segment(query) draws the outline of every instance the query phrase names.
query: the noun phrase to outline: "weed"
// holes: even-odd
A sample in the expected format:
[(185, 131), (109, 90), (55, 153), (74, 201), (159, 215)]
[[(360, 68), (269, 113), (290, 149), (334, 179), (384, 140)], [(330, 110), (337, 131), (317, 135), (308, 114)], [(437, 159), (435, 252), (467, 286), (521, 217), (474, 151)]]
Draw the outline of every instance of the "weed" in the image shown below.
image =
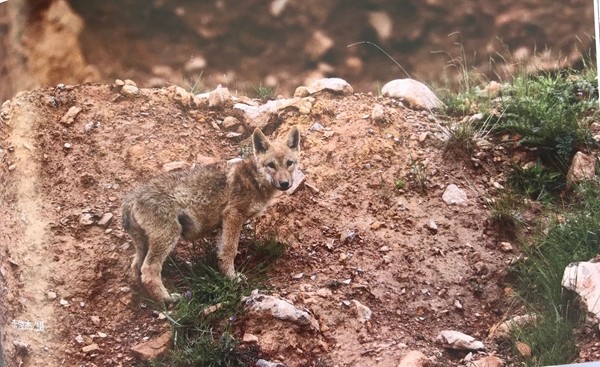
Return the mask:
[(416, 160), (410, 157), (409, 166), (409, 171), (406, 176), (406, 179), (409, 183), (410, 187), (416, 189), (421, 193), (425, 193), (427, 189), (427, 186), (430, 180), (430, 174), (426, 164), (422, 161)]
[(493, 123), (493, 131), (498, 132), (507, 132), (523, 136), (520, 144), (538, 149), (540, 158), (543, 163), (564, 174), (568, 168), (571, 159), (579, 146), (595, 144), (586, 125), (582, 123), (582, 117), (595, 107), (594, 94), (590, 94), (595, 82), (585, 79), (573, 72), (563, 72), (555, 74), (546, 74), (531, 76), (524, 75), (516, 77), (511, 87), (507, 89), (507, 94), (500, 99), (500, 109), (505, 112)]
[(519, 193), (521, 193), (534, 200), (541, 201), (549, 201), (565, 187), (566, 183), (564, 176), (560, 173), (546, 168), (539, 161), (530, 167), (522, 167), (518, 165), (513, 165), (513, 169), (508, 181), (510, 188)]
[(581, 201), (572, 205), (563, 223), (555, 223), (551, 225), (545, 238), (541, 238), (532, 245), (522, 249), (528, 260), (517, 263), (517, 290), (527, 308), (540, 315), (543, 321), (532, 328), (523, 328), (515, 336), (532, 347), (535, 357), (524, 364), (528, 366), (551, 365), (571, 362), (576, 355), (576, 347), (572, 331), (575, 325), (579, 325), (583, 315), (573, 306), (572, 299), (565, 294), (561, 285), (564, 269), (569, 263), (593, 258), (600, 249), (600, 185), (593, 183), (577, 187), (577, 194)]
[(406, 181), (402, 178), (398, 178), (397, 180), (396, 178), (394, 185), (397, 190), (403, 190), (406, 186), (407, 185)]
[(252, 86), (254, 94), (258, 98), (263, 102), (274, 99), (276, 95), (277, 89), (277, 88), (270, 87), (266, 86), (261, 83), (257, 86)]
[(204, 88), (204, 83), (203, 72), (198, 73), (200, 74), (196, 74), (192, 76), (186, 77), (184, 77), (184, 83), (188, 91), (193, 94), (197, 94), (201, 92)]
[(250, 244), (251, 254), (236, 268), (246, 276), (244, 280), (226, 278), (218, 269), (218, 261), (215, 247), (207, 242), (200, 243), (203, 254), (193, 253), (191, 266), (171, 260), (168, 267), (178, 273), (179, 280), (177, 287), (184, 296), (175, 309), (168, 317), (172, 324), (173, 330), (174, 349), (165, 357), (152, 363), (154, 367), (171, 366), (223, 366), (232, 367), (253, 365), (257, 358), (257, 350), (239, 345), (232, 333), (236, 321), (242, 312), (240, 304), (242, 297), (247, 296), (255, 289), (264, 288), (263, 284), (268, 266), (285, 252), (286, 245), (272, 236), (264, 241), (252, 240)]
[(491, 212), (491, 220), (500, 228), (502, 228), (502, 232), (510, 237), (514, 237), (515, 233), (521, 225), (523, 225), (524, 221), (521, 215), (522, 203), (517, 195), (509, 191), (505, 191), (497, 198), (492, 201), (490, 206)]

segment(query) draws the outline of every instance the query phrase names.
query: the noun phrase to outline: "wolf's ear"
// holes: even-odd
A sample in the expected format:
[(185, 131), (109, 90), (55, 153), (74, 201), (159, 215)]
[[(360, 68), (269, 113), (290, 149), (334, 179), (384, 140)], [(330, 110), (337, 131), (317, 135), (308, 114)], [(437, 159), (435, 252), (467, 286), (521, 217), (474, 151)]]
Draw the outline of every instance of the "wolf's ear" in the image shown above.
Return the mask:
[(294, 126), (290, 131), (287, 138), (287, 145), (290, 149), (295, 150), (299, 150), (300, 134), (296, 126)]
[(266, 137), (262, 132), (260, 129), (256, 128), (254, 132), (253, 131), (252, 140), (253, 144), (254, 152), (255, 155), (259, 154), (263, 154), (269, 149), (270, 143)]

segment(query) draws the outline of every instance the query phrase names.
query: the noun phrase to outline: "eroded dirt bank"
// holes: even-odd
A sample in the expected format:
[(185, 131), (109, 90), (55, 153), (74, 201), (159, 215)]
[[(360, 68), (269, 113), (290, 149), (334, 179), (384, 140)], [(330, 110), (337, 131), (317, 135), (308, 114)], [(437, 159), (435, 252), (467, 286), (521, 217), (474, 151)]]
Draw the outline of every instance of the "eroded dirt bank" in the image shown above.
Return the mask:
[[(502, 182), (501, 168), (493, 162), (508, 160), (503, 149), (490, 148), (479, 153), (478, 162), (443, 155), (441, 121), (434, 113), (410, 111), (395, 100), (358, 93), (345, 96), (322, 94), (304, 99), (302, 112), (292, 106), (265, 120), (267, 129), (278, 136), (296, 124), (302, 133), (302, 166), (307, 182), (293, 196), (283, 195), (254, 223), (258, 234), (276, 233), (290, 246), (270, 276), (274, 292), (312, 310), (325, 330), (318, 336), (297, 336), (292, 345), (270, 344), (271, 357), (285, 356), (287, 366), (307, 366), (326, 356), (333, 365), (356, 366), (361, 365), (396, 366), (409, 349), (421, 350), (444, 365), (457, 364), (463, 354), (450, 354), (433, 342), (442, 329), (456, 329), (484, 340), (491, 325), (502, 318), (505, 308), (504, 280), (508, 263), (517, 253), (500, 249), (502, 237), (490, 223), (484, 198), (495, 195), (494, 182)], [(120, 225), (120, 198), (142, 180), (161, 171), (163, 164), (176, 161), (198, 164), (208, 156), (226, 159), (236, 156), (256, 124), (230, 103), (218, 108), (180, 102), (173, 89), (142, 89), (136, 97), (124, 97), (113, 84), (52, 87), (19, 94), (3, 107), (1, 126), (1, 237), (1, 286), (2, 336), (8, 366), (26, 365), (132, 366), (137, 363), (130, 348), (145, 338), (153, 338), (169, 328), (138, 295), (126, 276), (133, 250)], [(441, 195), (450, 183), (458, 186), (468, 194), (467, 206), (446, 205)], [(373, 319), (361, 324), (343, 302), (355, 299), (373, 310)], [(329, 297), (316, 299), (310, 293), (332, 282), (340, 283)], [(384, 107), (384, 122), (374, 123), (370, 117), (375, 103)], [(30, 344), (28, 357), (20, 355), (13, 340)], [(71, 122), (63, 118), (71, 106), (82, 109)], [(114, 216), (105, 226), (97, 223), (107, 212)], [(240, 124), (222, 124), (227, 116), (235, 116)], [(82, 348), (96, 343), (98, 348), (86, 352)], [(14, 319), (32, 324), (15, 324)]]

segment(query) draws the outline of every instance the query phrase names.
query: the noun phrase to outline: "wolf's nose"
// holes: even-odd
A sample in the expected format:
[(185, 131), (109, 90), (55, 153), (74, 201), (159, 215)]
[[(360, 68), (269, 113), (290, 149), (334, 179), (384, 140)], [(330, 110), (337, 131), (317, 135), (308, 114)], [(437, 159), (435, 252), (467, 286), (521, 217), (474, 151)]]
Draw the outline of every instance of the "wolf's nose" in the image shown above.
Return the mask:
[(290, 185), (288, 181), (280, 181), (279, 184), (280, 188), (284, 190), (288, 189)]

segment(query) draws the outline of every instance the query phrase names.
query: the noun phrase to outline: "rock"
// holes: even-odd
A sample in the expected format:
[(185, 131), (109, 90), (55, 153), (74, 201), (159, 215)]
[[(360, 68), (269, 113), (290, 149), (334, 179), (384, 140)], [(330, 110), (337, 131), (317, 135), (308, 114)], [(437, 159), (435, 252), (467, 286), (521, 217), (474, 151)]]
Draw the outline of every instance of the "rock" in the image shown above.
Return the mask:
[(87, 353), (99, 350), (99, 348), (98, 344), (94, 343), (89, 345), (88, 345), (82, 348), (82, 352)]
[(310, 94), (314, 94), (323, 91), (327, 91), (336, 93), (340, 93), (346, 95), (352, 94), (354, 92), (352, 86), (343, 79), (339, 78), (322, 78), (315, 81), (307, 88)]
[(51, 291), (50, 291), (45, 295), (47, 295), (47, 299), (49, 300), (53, 300), (57, 298), (57, 294), (55, 292)]
[(473, 337), (457, 331), (444, 330), (437, 336), (436, 341), (437, 342), (446, 348), (462, 350), (481, 350), (485, 349), (484, 344), (480, 341), (475, 340)]
[(385, 121), (385, 112), (384, 107), (380, 104), (375, 104), (371, 113), (371, 120), (376, 123), (384, 123)]
[(353, 310), (361, 323), (364, 323), (368, 321), (372, 318), (372, 310), (357, 300), (352, 300)]
[(9, 165), (8, 170), (10, 171), (14, 171), (16, 168), (16, 164), (12, 163), (14, 164)]
[(133, 97), (139, 94), (139, 89), (135, 84), (127, 84), (127, 80), (125, 83), (126, 83), (122, 88), (120, 93), (126, 97)]
[(527, 344), (520, 341), (515, 342), (515, 346), (518, 352), (523, 358), (527, 359), (531, 358), (532, 354), (532, 350), (530, 346)]
[(177, 102), (183, 105), (183, 106), (187, 106), (191, 104), (193, 100), (194, 95), (183, 88), (178, 86), (174, 86), (174, 87), (168, 89), (172, 89), (173, 96), (172, 98)]
[(255, 365), (255, 367), (287, 367), (283, 364), (278, 362), (272, 362), (262, 359), (258, 359)]
[(113, 217), (113, 214), (109, 212), (105, 213), (104, 213), (101, 218), (97, 223), (97, 225), (104, 227), (107, 227), (110, 223)]
[(143, 342), (131, 347), (131, 349), (138, 358), (143, 361), (147, 361), (158, 357), (165, 353), (168, 349), (170, 344), (171, 336), (171, 332), (167, 331), (159, 336), (158, 338), (153, 339)]
[(239, 126), (240, 125), (240, 121), (236, 118), (232, 116), (228, 116), (224, 118), (222, 125), (225, 129), (233, 129)]
[(313, 33), (311, 38), (308, 42), (305, 47), (305, 51), (313, 61), (316, 61), (329, 51), (334, 44), (334, 41), (323, 32), (318, 30)]
[(174, 162), (170, 162), (163, 164), (162, 169), (166, 172), (176, 170), (181, 170), (186, 168), (190, 165), (187, 162), (183, 161), (176, 161)]
[(430, 110), (440, 108), (442, 107), (442, 103), (430, 89), (424, 84), (412, 79), (397, 79), (389, 82), (384, 85), (381, 91), (383, 96), (402, 99), (410, 107), (414, 109)]
[(83, 344), (85, 341), (85, 339), (79, 334), (75, 337), (75, 341), (79, 344)]
[(321, 288), (316, 291), (316, 294), (320, 297), (324, 298), (328, 298), (332, 296), (333, 295), (332, 291), (328, 288)]
[(494, 325), (490, 328), (489, 335), (491, 338), (498, 339), (510, 339), (510, 333), (517, 328), (519, 328), (529, 324), (535, 323), (537, 320), (537, 316), (532, 314), (522, 315), (513, 317), (505, 321), (500, 322)]
[(600, 302), (597, 301), (600, 299), (600, 263), (584, 262), (570, 263), (564, 271), (562, 281), (562, 286), (577, 293), (581, 298), (587, 309), (587, 311), (595, 316), (597, 321), (600, 321)]
[(300, 97), (298, 98), (308, 97), (310, 94), (310, 92), (307, 87), (303, 86), (300, 86), (296, 88), (294, 95), (294, 97)]
[(82, 108), (75, 106), (73, 106), (69, 108), (69, 110), (63, 116), (60, 121), (63, 124), (67, 125), (71, 125), (74, 121), (76, 117), (82, 110)]
[(100, 324), (100, 317), (95, 315), (91, 316), (90, 318), (92, 322), (95, 326), (99, 326)]
[(283, 12), (287, 5), (289, 1), (290, 0), (274, 0), (271, 4), (269, 9), (272, 16), (277, 17)]
[(574, 156), (571, 162), (567, 175), (567, 183), (570, 185), (583, 181), (588, 181), (594, 179), (596, 174), (595, 169), (597, 159), (595, 157), (587, 155), (583, 153), (578, 151)]
[(503, 367), (504, 365), (504, 361), (498, 357), (493, 355), (491, 355), (469, 363), (468, 366), (477, 367)]
[(30, 347), (28, 343), (21, 340), (14, 340), (13, 342), (13, 346), (15, 347), (17, 355), (24, 356), (25, 356), (29, 355)]
[(452, 205), (467, 206), (467, 197), (466, 192), (460, 189), (454, 184), (450, 184), (443, 193), (442, 198), (444, 202), (448, 205)]
[(277, 319), (294, 323), (304, 327), (306, 327), (315, 331), (319, 331), (319, 325), (317, 321), (312, 315), (305, 311), (299, 309), (289, 302), (272, 296), (257, 293), (243, 299), (245, 308), (249, 313), (261, 316), (269, 315)]
[(70, 150), (72, 148), (72, 144), (70, 143), (64, 143), (63, 148), (66, 150)]
[(438, 231), (438, 227), (436, 223), (433, 219), (429, 219), (427, 223), (427, 228), (433, 232), (437, 232)]
[(85, 226), (89, 226), (94, 224), (93, 215), (90, 213), (82, 213), (79, 218), (79, 222), (80, 224)]
[(427, 366), (430, 361), (422, 352), (413, 350), (408, 352), (401, 360), (397, 367), (423, 367)]
[(373, 28), (376, 32), (380, 41), (385, 42), (391, 37), (393, 29), (393, 21), (391, 17), (386, 12), (380, 11), (373, 11), (368, 14), (368, 19), (369, 23)]
[(61, 298), (59, 301), (59, 304), (66, 307), (67, 306), (69, 306), (69, 302), (66, 300)]
[(196, 56), (192, 58), (185, 64), (184, 69), (187, 73), (198, 73), (200, 72), (206, 67), (207, 63), (205, 58), (201, 56)]
[(304, 182), (306, 178), (304, 173), (299, 169), (295, 169), (293, 173), (293, 185), (285, 192), (289, 195), (293, 195), (300, 187)]
[(249, 333), (245, 333), (242, 338), (242, 342), (244, 343), (253, 344), (257, 344), (259, 340), (257, 336), (254, 335)]
[(229, 89), (220, 85), (208, 94), (209, 107), (213, 107), (217, 108), (223, 106), (232, 99)]
[(500, 247), (501, 251), (506, 252), (511, 252), (513, 250), (513, 246), (508, 242), (500, 242)]

